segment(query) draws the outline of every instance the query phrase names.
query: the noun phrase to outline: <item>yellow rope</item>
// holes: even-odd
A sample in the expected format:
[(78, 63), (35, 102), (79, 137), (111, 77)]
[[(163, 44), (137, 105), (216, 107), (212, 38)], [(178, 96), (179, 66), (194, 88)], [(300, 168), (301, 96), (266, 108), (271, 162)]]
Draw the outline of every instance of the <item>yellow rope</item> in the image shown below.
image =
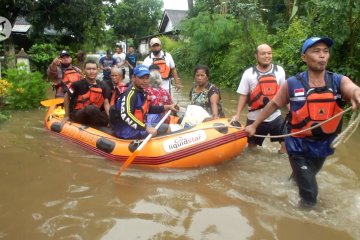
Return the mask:
[[(360, 121), (360, 114), (354, 112), (348, 125), (345, 130), (336, 137), (332, 143), (331, 148), (336, 148), (341, 142), (345, 143), (355, 131), (359, 125)], [(309, 128), (301, 130), (297, 132), (280, 135), (271, 136), (267, 135), (259, 135), (255, 134), (254, 137), (271, 138), (282, 138), (292, 136), (311, 130), (319, 127), (324, 124), (341, 115), (342, 115), (351, 110), (351, 107), (350, 107), (324, 121), (313, 126)], [(219, 126), (211, 126), (205, 127), (198, 129), (190, 129), (186, 131), (187, 133), (196, 131), (201, 130), (211, 129), (218, 128), (225, 128), (223, 127), (233, 128), (241, 130), (244, 130), (244, 127), (238, 127), (230, 125), (221, 125)], [(90, 134), (101, 137), (111, 140), (119, 140), (119, 138), (104, 136), (92, 133), (80, 127), (76, 127)], [(182, 131), (174, 132), (171, 134), (172, 136), (185, 133)], [(69, 121), (69, 125), (73, 125), (71, 121)], [(158, 137), (168, 137), (166, 135)], [(54, 117), (60, 119), (62, 118)], [(355, 115), (357, 115), (356, 117), (355, 119)]]
[[(341, 143), (345, 143), (357, 129), (360, 123), (360, 115), (359, 111), (354, 111), (349, 122), (347, 127), (335, 138), (331, 144), (331, 148), (335, 148)], [(315, 125), (311, 127), (297, 132), (286, 134), (273, 136), (263, 135), (255, 135), (257, 134), (253, 135), (257, 137), (270, 138), (282, 138), (291, 136), (296, 135), (300, 133), (314, 129), (324, 124), (341, 115), (342, 115), (351, 110), (351, 106), (343, 111), (322, 122)], [(240, 127), (236, 127), (234, 128), (238, 128)]]
[(356, 111), (355, 113), (354, 111), (349, 122), (348, 126), (335, 138), (331, 144), (332, 149), (333, 148), (335, 148), (341, 143), (345, 143), (351, 136), (355, 131), (359, 125), (360, 121), (360, 116), (359, 111)]

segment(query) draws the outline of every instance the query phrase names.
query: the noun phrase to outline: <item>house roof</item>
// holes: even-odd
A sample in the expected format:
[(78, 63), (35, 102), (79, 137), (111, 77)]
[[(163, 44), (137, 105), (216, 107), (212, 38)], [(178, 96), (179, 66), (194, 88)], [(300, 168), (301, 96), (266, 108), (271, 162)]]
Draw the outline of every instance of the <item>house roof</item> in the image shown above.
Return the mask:
[[(159, 33), (161, 33), (174, 30), (179, 29), (179, 28), (181, 21), (185, 19), (187, 15), (188, 10), (177, 10), (165, 9), (163, 15), (162, 19), (160, 23), (159, 29)], [(171, 22), (170, 29), (167, 29), (167, 27)]]
[(13, 27), (12, 30), (12, 32), (21, 33), (26, 33), (28, 31), (31, 26), (31, 24), (26, 21), (24, 17), (17, 17)]

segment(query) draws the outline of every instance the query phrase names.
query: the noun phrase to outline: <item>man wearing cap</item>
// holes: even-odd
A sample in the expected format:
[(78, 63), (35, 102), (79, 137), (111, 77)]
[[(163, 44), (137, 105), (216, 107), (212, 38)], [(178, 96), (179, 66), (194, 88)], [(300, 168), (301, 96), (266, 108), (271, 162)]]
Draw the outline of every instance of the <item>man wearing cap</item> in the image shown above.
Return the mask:
[(62, 50), (59, 55), (59, 57), (56, 57), (49, 66), (47, 70), (48, 79), (54, 83), (55, 95), (56, 98), (64, 97), (67, 88), (63, 83), (63, 79), (67, 70), (71, 71), (76, 72), (78, 73), (77, 80), (81, 79), (82, 75), (82, 73), (80, 69), (74, 66), (72, 66), (72, 59), (70, 55), (66, 50)]
[(150, 41), (150, 47), (151, 51), (150, 55), (145, 58), (143, 64), (148, 67), (153, 64), (155, 64), (159, 66), (161, 75), (162, 75), (163, 81), (161, 86), (165, 89), (170, 93), (171, 93), (171, 77), (173, 77), (175, 82), (175, 89), (178, 90), (181, 88), (181, 84), (175, 65), (174, 61), (170, 53), (161, 50), (161, 42), (159, 38), (152, 38)]
[(149, 77), (150, 73), (148, 67), (144, 65), (139, 65), (134, 68), (133, 82), (133, 86), (128, 88), (124, 94), (119, 98), (116, 104), (116, 108), (120, 113), (120, 117), (113, 128), (116, 136), (125, 139), (143, 139), (149, 134), (156, 136), (157, 133), (161, 134), (167, 132), (168, 126), (164, 124), (157, 130), (154, 128), (145, 124), (146, 116), (147, 113), (161, 113), (165, 111), (172, 110), (177, 111), (173, 105), (155, 106), (150, 105), (150, 100), (144, 90), (149, 87), (150, 82)]
[(285, 138), (285, 142), (294, 179), (298, 185), (300, 198), (300, 206), (307, 207), (313, 207), (317, 204), (318, 187), (316, 179), (316, 175), (320, 170), (327, 156), (335, 153), (330, 144), (341, 130), (341, 116), (336, 117), (313, 130), (308, 130), (310, 127), (322, 122), (337, 114), (342, 112), (341, 105), (342, 100), (350, 101), (354, 110), (360, 108), (360, 88), (356, 85), (347, 77), (341, 74), (329, 72), (326, 68), (330, 55), (330, 49), (334, 42), (330, 38), (322, 37), (311, 37), (304, 42), (301, 51), (301, 58), (307, 66), (307, 70), (289, 78), (281, 87), (274, 99), (268, 104), (253, 124), (246, 127), (246, 130), (249, 136), (254, 135), (257, 127), (264, 119), (277, 109), (285, 106), (290, 102), (290, 110), (289, 114), (290, 118), (287, 124), (287, 129), (291, 136)]

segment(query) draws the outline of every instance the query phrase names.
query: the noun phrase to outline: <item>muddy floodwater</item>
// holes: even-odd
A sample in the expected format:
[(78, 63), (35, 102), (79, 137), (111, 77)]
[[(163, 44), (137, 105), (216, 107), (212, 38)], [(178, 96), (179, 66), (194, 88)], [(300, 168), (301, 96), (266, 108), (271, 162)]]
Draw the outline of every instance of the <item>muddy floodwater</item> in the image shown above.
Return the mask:
[[(287, 157), (277, 153), (278, 145), (266, 140), (264, 148), (243, 151), (239, 156), (224, 164), (197, 169), (184, 170), (178, 169), (163, 169), (153, 170), (129, 167), (122, 175), (120, 182), (114, 183), (113, 177), (119, 169), (119, 165), (80, 147), (68, 140), (59, 137), (46, 131), (43, 126), (43, 120), (46, 109), (40, 108), (32, 111), (14, 112), (10, 120), (0, 125), (0, 239), (71, 239), (75, 240), (98, 239), (108, 240), (119, 239), (217, 239), (231, 240), (246, 239), (290, 239), (294, 240), (313, 239), (360, 239), (360, 129), (356, 131), (349, 141), (339, 146), (335, 155), (329, 157), (318, 176), (319, 190), (319, 202), (317, 208), (310, 210), (303, 210), (298, 207), (299, 196), (296, 186), (288, 179), (291, 172)], [(223, 103), (227, 116), (234, 115), (238, 96), (232, 91), (222, 91)], [(174, 98), (182, 106), (186, 106), (190, 83)]]

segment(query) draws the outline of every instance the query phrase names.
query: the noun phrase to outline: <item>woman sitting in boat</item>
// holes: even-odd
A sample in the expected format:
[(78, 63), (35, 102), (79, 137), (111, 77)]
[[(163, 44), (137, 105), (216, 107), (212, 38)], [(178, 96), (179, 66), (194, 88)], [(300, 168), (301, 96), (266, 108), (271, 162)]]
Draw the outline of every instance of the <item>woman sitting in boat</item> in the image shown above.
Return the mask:
[(220, 101), (221, 99), (220, 92), (219, 88), (209, 82), (209, 69), (207, 66), (198, 64), (194, 69), (195, 84), (190, 91), (189, 96), (192, 105), (197, 105), (202, 107), (211, 115), (211, 119), (216, 119), (225, 117)]
[[(152, 64), (149, 68), (150, 74), (149, 79), (150, 77), (150, 85), (149, 87), (145, 89), (150, 99), (150, 105), (160, 106), (165, 105), (169, 105), (173, 104), (173, 102), (171, 96), (168, 91), (167, 91), (162, 87), (161, 86), (162, 82), (162, 78), (160, 73), (160, 69), (158, 65)], [(149, 125), (154, 127), (162, 118), (165, 114), (164, 113), (160, 114), (153, 114), (149, 113), (148, 115), (147, 113), (147, 119), (146, 123)], [(165, 122), (168, 123), (168, 121)]]
[(129, 86), (128, 82), (126, 85), (123, 81), (123, 78), (122, 69), (121, 69), (117, 67), (113, 67), (111, 70), (111, 82), (106, 82), (112, 84), (108, 84), (112, 91), (112, 95), (110, 101), (110, 106), (114, 106), (116, 102), (117, 99), (119, 98), (120, 94), (124, 93), (128, 86)]
[(65, 114), (61, 124), (64, 124), (70, 118), (72, 121), (90, 126), (96, 128), (109, 125), (108, 124), (109, 107), (110, 109), (109, 100), (111, 95), (111, 91), (109, 88), (104, 82), (97, 80), (98, 64), (92, 60), (85, 61), (85, 78), (71, 84), (69, 90), (64, 97), (64, 104)]
[(156, 134), (162, 134), (168, 132), (168, 125), (163, 125), (157, 130), (153, 127), (145, 124), (146, 114), (151, 113), (159, 114), (169, 110), (177, 111), (174, 105), (154, 106), (150, 104), (150, 100), (145, 91), (145, 89), (149, 87), (150, 80), (149, 79), (150, 73), (148, 67), (143, 65), (139, 65), (134, 68), (133, 77), (133, 85), (127, 89), (123, 95), (118, 100), (116, 104), (116, 110), (120, 111), (118, 122), (113, 126), (116, 137), (126, 139), (144, 139), (149, 133), (156, 137)]

